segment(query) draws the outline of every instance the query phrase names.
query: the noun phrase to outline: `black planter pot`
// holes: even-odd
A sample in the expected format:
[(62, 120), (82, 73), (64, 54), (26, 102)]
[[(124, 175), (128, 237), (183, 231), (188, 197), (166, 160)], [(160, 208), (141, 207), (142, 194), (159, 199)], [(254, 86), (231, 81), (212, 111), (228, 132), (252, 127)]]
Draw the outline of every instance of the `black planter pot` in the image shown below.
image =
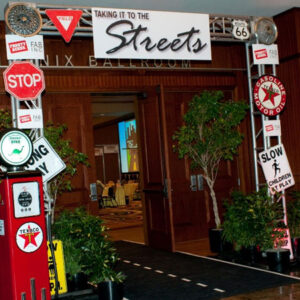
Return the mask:
[(87, 280), (87, 276), (83, 273), (80, 272), (71, 276), (72, 275), (67, 274), (67, 281), (68, 291), (70, 292), (87, 289), (89, 286)]
[(98, 294), (99, 300), (122, 300), (123, 298), (124, 291), (124, 287), (123, 283), (118, 283), (110, 281), (105, 281), (107, 282), (102, 282), (98, 284)]
[(267, 259), (269, 268), (271, 271), (282, 272), (286, 271), (289, 269), (290, 263), (290, 252), (288, 249), (284, 249), (280, 248), (281, 249), (274, 249), (268, 250), (266, 251), (267, 255)]
[(294, 237), (296, 238), (291, 238), (291, 241), (293, 254), (295, 258), (296, 259), (300, 259), (300, 238), (298, 237)]
[(233, 247), (232, 248), (232, 244), (226, 241), (222, 238), (223, 229), (218, 229), (212, 228), (214, 229), (209, 229), (209, 238), (210, 248), (211, 252), (220, 253), (224, 252), (225, 251), (231, 251)]
[(259, 261), (261, 254), (257, 246), (249, 246), (251, 247), (243, 248), (242, 248), (240, 252), (241, 252), (241, 258), (247, 262), (251, 263), (252, 264), (257, 263)]

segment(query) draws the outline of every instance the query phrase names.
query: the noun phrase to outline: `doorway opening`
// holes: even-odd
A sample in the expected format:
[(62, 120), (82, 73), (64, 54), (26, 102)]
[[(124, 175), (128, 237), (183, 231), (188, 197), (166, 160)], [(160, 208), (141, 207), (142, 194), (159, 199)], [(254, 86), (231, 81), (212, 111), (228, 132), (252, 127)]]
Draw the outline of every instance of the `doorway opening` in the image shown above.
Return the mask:
[(92, 114), (96, 168), (98, 199), (98, 214), (108, 229), (108, 234), (112, 240), (127, 240), (140, 243), (144, 243), (145, 239), (144, 232), (144, 225), (143, 208), (141, 196), (141, 186), (138, 137), (137, 133), (138, 127), (136, 119), (136, 104), (138, 93), (134, 92), (116, 93), (96, 93), (91, 95)]

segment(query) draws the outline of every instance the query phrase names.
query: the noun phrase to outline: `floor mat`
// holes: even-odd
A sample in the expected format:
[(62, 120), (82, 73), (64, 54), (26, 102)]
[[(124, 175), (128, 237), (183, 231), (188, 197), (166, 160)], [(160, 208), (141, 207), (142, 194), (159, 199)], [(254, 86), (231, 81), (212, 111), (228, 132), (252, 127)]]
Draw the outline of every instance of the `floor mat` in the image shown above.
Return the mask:
[(300, 279), (292, 278), (285, 275), (272, 273), (252, 268), (229, 264), (214, 260), (192, 256), (180, 253), (172, 253), (153, 249), (147, 246), (121, 241), (113, 243), (120, 255), (121, 261), (117, 266), (118, 270), (123, 271), (127, 277), (125, 282), (124, 291), (124, 295), (128, 300), (145, 299), (164, 299), (181, 300), (186, 299), (190, 300), (203, 299), (218, 299), (259, 290), (295, 283), (300, 283)]

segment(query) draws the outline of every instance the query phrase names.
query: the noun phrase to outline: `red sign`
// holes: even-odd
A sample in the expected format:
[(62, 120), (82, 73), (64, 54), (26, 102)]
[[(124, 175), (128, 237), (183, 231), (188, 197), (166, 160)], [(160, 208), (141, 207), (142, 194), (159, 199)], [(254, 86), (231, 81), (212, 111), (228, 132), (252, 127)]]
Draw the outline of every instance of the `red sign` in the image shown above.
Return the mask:
[(72, 10), (52, 9), (46, 9), (45, 11), (47, 15), (59, 31), (66, 42), (70, 42), (71, 39), (77, 25), (80, 19), (82, 14), (82, 10)]
[(11, 54), (25, 51), (29, 51), (28, 50), (27, 44), (25, 40), (16, 42), (8, 43)]
[(254, 50), (255, 56), (257, 60), (266, 58), (268, 57), (268, 53), (266, 49), (260, 49), (255, 51)]
[(270, 75), (264, 75), (259, 78), (255, 84), (253, 91), (254, 101), (257, 107), (264, 115), (271, 116), (275, 116), (281, 112), (285, 106), (286, 102), (286, 92), (285, 88), (281, 82), (277, 77)]
[(15, 62), (10, 65), (3, 73), (5, 86), (5, 90), (9, 93), (15, 97), (20, 100), (33, 100), (37, 98), (42, 92), (45, 88), (45, 84), (44, 80), (43, 71), (38, 68), (30, 62), (24, 62)]

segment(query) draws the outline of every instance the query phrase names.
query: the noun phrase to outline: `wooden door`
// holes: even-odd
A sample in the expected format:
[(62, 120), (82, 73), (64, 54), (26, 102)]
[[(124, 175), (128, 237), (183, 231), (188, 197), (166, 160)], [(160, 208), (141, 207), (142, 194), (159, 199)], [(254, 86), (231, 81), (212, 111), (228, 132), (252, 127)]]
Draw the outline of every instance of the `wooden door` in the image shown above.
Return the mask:
[(138, 99), (138, 128), (140, 139), (142, 166), (141, 170), (142, 186), (144, 196), (143, 201), (145, 222), (148, 242), (149, 246), (170, 251), (174, 251), (174, 242), (173, 227), (171, 205), (172, 201), (171, 197), (168, 167), (167, 146), (165, 142), (165, 111), (162, 103), (156, 92), (152, 91), (147, 93), (147, 97), (143, 99)]
[(72, 208), (80, 206), (87, 206), (90, 210), (98, 209), (98, 203), (95, 201), (90, 201), (90, 183), (96, 182), (95, 161), (94, 149), (93, 130), (90, 98), (89, 94), (53, 94), (49, 93), (43, 97), (43, 108), (45, 124), (49, 121), (53, 122), (54, 125), (62, 124), (66, 124), (68, 129), (62, 137), (71, 141), (71, 146), (78, 151), (87, 154), (91, 167), (79, 165), (76, 173), (72, 180), (72, 191), (68, 193), (64, 193), (58, 197), (57, 206), (56, 206), (58, 210), (65, 208)]
[[(183, 116), (188, 108), (188, 104), (195, 94), (199, 94), (199, 91), (171, 91), (166, 89), (161, 91), (161, 97), (163, 100), (164, 106), (168, 108), (165, 115), (166, 121), (166, 134), (169, 153), (170, 182), (172, 187), (172, 191), (171, 195), (172, 201), (172, 208), (175, 242), (178, 242), (203, 238), (208, 237), (208, 228), (215, 227), (214, 222), (214, 217), (209, 192), (205, 182), (203, 180), (203, 188), (197, 184), (198, 177), (201, 181), (201, 170), (191, 170), (189, 159), (178, 159), (178, 153), (174, 152), (171, 146), (174, 142), (172, 139), (173, 134), (183, 123)], [(237, 168), (235, 162), (222, 162), (219, 171), (215, 187), (215, 191), (217, 196), (219, 211), (222, 212), (222, 200), (229, 195), (233, 188), (237, 186)], [(232, 91), (227, 91), (224, 93), (226, 98), (232, 98)], [(191, 176), (195, 176), (196, 186), (192, 186)]]

